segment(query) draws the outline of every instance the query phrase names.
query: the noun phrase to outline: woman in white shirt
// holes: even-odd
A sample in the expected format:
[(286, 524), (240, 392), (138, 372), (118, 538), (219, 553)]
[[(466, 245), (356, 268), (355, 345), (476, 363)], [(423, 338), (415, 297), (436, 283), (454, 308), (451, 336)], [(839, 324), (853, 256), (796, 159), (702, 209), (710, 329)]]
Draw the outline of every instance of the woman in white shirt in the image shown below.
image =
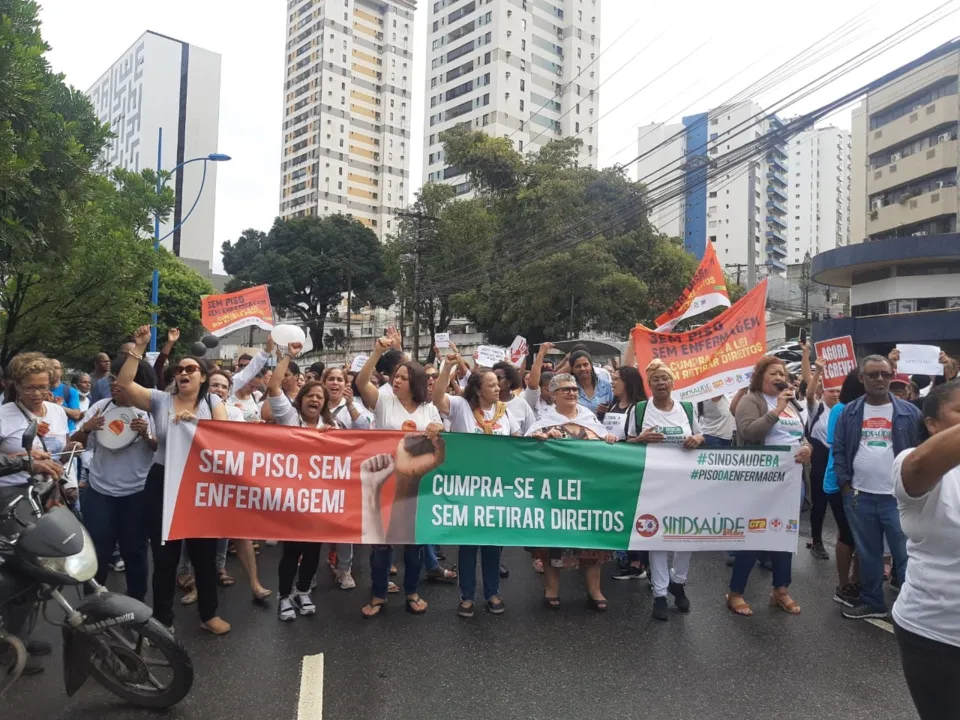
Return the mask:
[[(450, 417), (451, 432), (506, 436), (520, 435), (520, 425), (505, 403), (500, 400), (500, 383), (494, 371), (481, 370), (470, 375), (462, 397), (452, 396), (446, 392), (452, 372), (460, 363), (459, 353), (451, 352), (446, 358), (433, 391), (433, 402), (442, 416)], [(458, 567), (461, 599), (457, 611), (460, 617), (471, 618), (475, 612), (474, 599), (476, 588), (476, 564), (479, 551), (484, 594), (487, 610), (497, 616), (505, 611), (505, 605), (499, 592), (501, 547), (464, 545), (459, 548)]]
[[(628, 442), (652, 444), (667, 443), (679, 445), (688, 450), (697, 449), (704, 441), (692, 404), (673, 400), (674, 374), (671, 368), (659, 359), (655, 359), (646, 367), (647, 383), (651, 393), (651, 400), (638, 403), (627, 427)], [(692, 553), (679, 551), (674, 552), (673, 567), (669, 566), (669, 551), (649, 551), (651, 579), (654, 593), (653, 618), (662, 621), (669, 620), (667, 597), (668, 592), (674, 596), (675, 606), (683, 613), (689, 612), (691, 603), (684, 592)]]
[[(427, 378), (423, 366), (413, 361), (402, 362), (394, 371), (390, 389), (377, 387), (370, 381), (379, 360), (387, 351), (396, 346), (396, 338), (381, 337), (377, 339), (374, 349), (355, 381), (366, 408), (373, 410), (375, 427), (381, 430), (400, 430), (406, 432), (426, 431), (433, 434), (442, 429), (442, 418), (427, 396)], [(370, 602), (362, 608), (363, 617), (371, 618), (380, 614), (386, 601), (391, 561), (391, 546), (383, 544), (374, 544), (371, 553), (371, 572), (372, 596)], [(419, 579), (422, 568), (422, 547), (418, 545), (404, 545), (404, 590), (406, 598), (406, 611), (419, 615), (426, 612), (428, 605), (418, 594)]]
[(960, 380), (935, 386), (923, 403), (923, 422), (929, 438), (916, 448), (905, 450), (896, 458), (893, 469), (896, 496), (909, 559), (907, 575), (892, 611), (906, 681), (921, 720), (936, 720), (955, 717), (960, 707), (960, 587), (960, 417)]

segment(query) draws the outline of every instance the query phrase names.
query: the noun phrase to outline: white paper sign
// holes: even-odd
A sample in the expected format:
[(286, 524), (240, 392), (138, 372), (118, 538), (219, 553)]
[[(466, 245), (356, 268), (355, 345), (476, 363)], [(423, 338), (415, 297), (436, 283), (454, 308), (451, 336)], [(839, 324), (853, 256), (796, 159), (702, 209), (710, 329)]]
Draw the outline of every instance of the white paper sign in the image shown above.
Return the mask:
[(504, 360), (506, 356), (506, 349), (498, 346), (480, 345), (476, 351), (475, 358), (477, 365), (487, 368), (492, 368), (495, 364)]
[(450, 333), (435, 333), (435, 344), (438, 349), (448, 349), (450, 346)]
[(157, 351), (153, 352), (144, 352), (144, 358), (151, 367), (154, 366), (160, 353)]
[(521, 336), (517, 335), (513, 341), (508, 351), (507, 358), (515, 367), (521, 367), (524, 365), (528, 351), (528, 346), (525, 338)]
[(354, 357), (351, 363), (350, 368), (350, 372), (355, 373), (359, 373), (362, 369), (366, 363), (368, 359), (368, 355), (361, 354)]
[(911, 344), (898, 344), (897, 349), (901, 355), (897, 365), (897, 372), (907, 374), (932, 375), (943, 375), (943, 365), (938, 361), (941, 350), (939, 346)]

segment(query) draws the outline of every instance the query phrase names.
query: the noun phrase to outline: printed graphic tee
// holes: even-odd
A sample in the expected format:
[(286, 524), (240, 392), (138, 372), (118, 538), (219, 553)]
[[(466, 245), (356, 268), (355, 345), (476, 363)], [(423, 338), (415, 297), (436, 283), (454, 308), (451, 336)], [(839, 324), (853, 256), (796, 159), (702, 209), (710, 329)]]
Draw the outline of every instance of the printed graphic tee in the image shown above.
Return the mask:
[(892, 436), (893, 404), (888, 403), (879, 407), (864, 403), (864, 414), (861, 429), (861, 440), (854, 459), (852, 485), (853, 489), (876, 494), (892, 494), (894, 490), (892, 470), (894, 459)]
[[(786, 408), (780, 413), (778, 421), (768, 433), (764, 444), (768, 446), (795, 446), (801, 444), (804, 433), (804, 422), (795, 408), (788, 404)], [(770, 412), (773, 412), (777, 406), (779, 397), (764, 394)]]
[(668, 411), (657, 409), (652, 400), (647, 402), (641, 428), (638, 433), (636, 426), (636, 418), (640, 411), (639, 405), (630, 415), (629, 426), (627, 433), (629, 437), (636, 437), (644, 431), (652, 428), (664, 435), (664, 444), (682, 444), (689, 437), (700, 433), (699, 423), (694, 413), (692, 428), (685, 411), (680, 402), (674, 400), (673, 407)]
[(428, 425), (434, 423), (442, 426), (442, 420), (438, 410), (432, 403), (425, 403), (417, 407), (413, 413), (409, 413), (393, 393), (385, 393), (381, 387), (378, 401), (374, 411), (376, 429), (385, 430), (400, 430), (406, 432), (425, 431)]
[[(450, 407), (450, 428), (452, 432), (482, 434), (483, 430), (478, 424), (472, 408), (467, 400), (461, 397), (449, 397)], [(520, 425), (508, 407), (500, 418), (493, 426), (491, 434), (503, 436), (520, 435)], [(485, 420), (490, 421), (494, 419), (496, 412), (496, 404), (484, 412)]]

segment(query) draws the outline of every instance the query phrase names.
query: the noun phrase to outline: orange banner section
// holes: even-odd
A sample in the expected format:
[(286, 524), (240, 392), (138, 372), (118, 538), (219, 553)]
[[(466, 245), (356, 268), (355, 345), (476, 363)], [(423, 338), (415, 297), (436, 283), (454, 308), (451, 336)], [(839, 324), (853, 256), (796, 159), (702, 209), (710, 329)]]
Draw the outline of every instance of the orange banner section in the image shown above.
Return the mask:
[(201, 298), (201, 314), (203, 327), (218, 337), (245, 327), (256, 326), (268, 331), (273, 329), (273, 312), (269, 297), (267, 285), (261, 285), (231, 293), (216, 295), (209, 295)]
[(725, 276), (712, 244), (708, 241), (703, 258), (691, 280), (672, 307), (655, 320), (656, 332), (668, 332), (682, 320), (702, 313), (719, 306), (731, 306), (725, 283)]
[(840, 388), (849, 372), (857, 367), (853, 341), (851, 335), (822, 341), (814, 343), (818, 366), (822, 368), (821, 377), (824, 389)]
[(655, 358), (660, 358), (673, 370), (675, 377), (674, 397), (680, 400), (696, 402), (748, 386), (754, 364), (765, 354), (766, 344), (765, 308), (767, 284), (765, 280), (732, 307), (713, 320), (694, 330), (680, 333), (660, 333), (640, 325), (636, 326), (632, 334), (638, 365), (641, 371)]

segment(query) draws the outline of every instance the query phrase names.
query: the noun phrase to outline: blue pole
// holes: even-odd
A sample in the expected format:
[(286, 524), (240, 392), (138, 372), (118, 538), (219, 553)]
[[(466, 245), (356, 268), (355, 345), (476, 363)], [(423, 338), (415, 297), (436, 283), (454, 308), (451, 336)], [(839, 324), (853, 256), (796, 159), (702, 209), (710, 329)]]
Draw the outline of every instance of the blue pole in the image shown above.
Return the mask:
[[(160, 244), (160, 218), (158, 212), (155, 212), (154, 223), (154, 248), (157, 255), (152, 277), (151, 301), (154, 307), (152, 315), (150, 348), (150, 352), (157, 352), (157, 328), (158, 316), (156, 310), (158, 305), (159, 277), (158, 260)], [(159, 198), (163, 185), (161, 178), (162, 158), (162, 128), (158, 128), (158, 134), (156, 191)]]

